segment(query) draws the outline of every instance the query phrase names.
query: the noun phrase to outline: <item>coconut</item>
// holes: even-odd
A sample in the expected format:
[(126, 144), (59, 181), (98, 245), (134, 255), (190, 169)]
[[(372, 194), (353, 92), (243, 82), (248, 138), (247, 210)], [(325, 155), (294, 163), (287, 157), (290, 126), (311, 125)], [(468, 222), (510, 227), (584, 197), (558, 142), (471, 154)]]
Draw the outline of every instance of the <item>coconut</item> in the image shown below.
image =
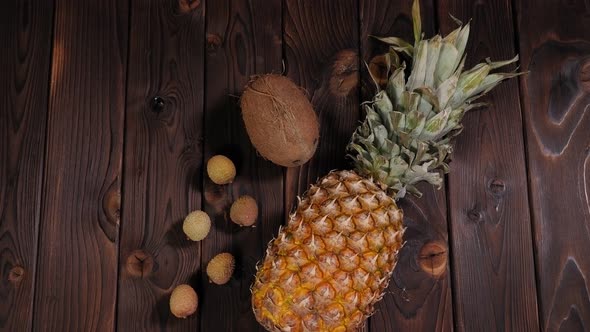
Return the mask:
[(256, 149), (263, 157), (281, 166), (292, 167), (303, 164), (309, 160), (316, 151), (319, 135), (319, 125), (317, 116), (310, 102), (301, 89), (288, 78), (283, 76), (272, 74), (267, 74), (253, 79), (246, 87), (241, 99), (242, 115), (249, 138)]

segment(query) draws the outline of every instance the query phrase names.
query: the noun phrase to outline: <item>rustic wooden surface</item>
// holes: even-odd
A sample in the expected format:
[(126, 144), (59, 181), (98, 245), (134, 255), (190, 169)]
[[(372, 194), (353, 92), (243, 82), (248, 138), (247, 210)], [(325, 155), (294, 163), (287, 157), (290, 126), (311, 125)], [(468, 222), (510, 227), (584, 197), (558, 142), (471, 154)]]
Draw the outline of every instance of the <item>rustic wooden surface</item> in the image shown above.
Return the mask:
[[(538, 1), (534, 6), (526, 1), (517, 1), (517, 30), (519, 35), (522, 69), (531, 72), (520, 80), (527, 141), (528, 174), (537, 268), (537, 280), (540, 323), (542, 329), (554, 331), (586, 331), (590, 330), (590, 221), (590, 31), (590, 3), (581, 1), (571, 1), (560, 3), (553, 1)], [(535, 6), (543, 7), (543, 11), (530, 10)], [(540, 26), (533, 22), (544, 22)]]
[(38, 236), (43, 171), (44, 165), (45, 137), (51, 57), (51, 38), (53, 1), (34, 1), (26, 5), (19, 1), (11, 1), (4, 3), (0, 12), (0, 20), (4, 24), (0, 32), (0, 44), (3, 51), (0, 55), (0, 72), (2, 76), (0, 83), (0, 195), (0, 296), (0, 329), (8, 331), (30, 330), (32, 322)]
[[(281, 2), (260, 0), (250, 1), (221, 0), (207, 2), (207, 20), (206, 35), (207, 51), (205, 72), (206, 82), (205, 118), (204, 122), (205, 160), (216, 154), (225, 154), (236, 163), (237, 177), (231, 185), (219, 186), (210, 181), (205, 172), (203, 187), (204, 197), (203, 208), (212, 217), (213, 225), (210, 235), (202, 242), (202, 252), (203, 272), (208, 261), (220, 252), (231, 252), (236, 259), (236, 272), (228, 284), (220, 286), (208, 282), (206, 274), (202, 272), (201, 331), (263, 331), (262, 327), (257, 323), (251, 310), (249, 289), (254, 279), (256, 263), (280, 224), (274, 221), (282, 219), (283, 202), (282, 197), (283, 173), (281, 168), (257, 156), (247, 137), (241, 118), (238, 97), (252, 75), (281, 71)], [(255, 228), (238, 226), (229, 219), (229, 206), (241, 195), (255, 196), (260, 204), (259, 222)]]
[(129, 54), (125, 118), (125, 140), (122, 218), (119, 257), (119, 285), (117, 313), (117, 328), (122, 331), (146, 331), (155, 328), (170, 330), (197, 330), (199, 323), (197, 314), (185, 320), (175, 319), (168, 307), (168, 295), (177, 284), (187, 283), (197, 286), (199, 281), (198, 271), (200, 267), (200, 246), (187, 240), (182, 230), (182, 221), (189, 212), (201, 207), (201, 181), (203, 144), (204, 55), (202, 46), (204, 42), (204, 10), (201, 6), (179, 5), (164, 1), (133, 1), (130, 8)]
[(40, 220), (37, 267), (32, 325), (34, 330), (42, 331), (51, 330), (109, 330), (114, 328), (117, 299), (117, 280), (120, 194), (123, 147), (128, 20), (128, 10), (126, 2), (97, 0), (80, 2), (73, 0), (57, 0), (55, 4), (52, 61), (47, 122), (46, 149)]
[[(451, 252), (454, 299), (455, 325), (459, 331), (538, 331), (537, 305), (533, 251), (528, 199), (526, 170), (518, 87), (518, 80), (511, 80), (504, 83), (481, 100), (490, 104), (486, 109), (465, 114), (463, 139), (457, 140), (452, 166), (453, 170), (448, 176), (450, 224), (452, 244)], [(466, 23), (472, 17), (470, 40), (466, 51), (469, 56), (466, 66), (470, 67), (488, 57), (495, 59), (510, 59), (515, 53), (511, 1), (480, 1), (474, 4), (471, 0), (454, 1), (444, 0), (438, 2), (438, 13), (450, 13)], [(456, 28), (456, 23), (447, 15), (443, 14), (439, 16), (442, 33), (448, 33)]]
[[(363, 115), (358, 103), (371, 97), (372, 87), (365, 66), (385, 49), (369, 35), (399, 35), (411, 40), (410, 1), (349, 0), (265, 0), (37, 1), (7, 0), (0, 3), (0, 73), (0, 298), (0, 331), (156, 331), (261, 331), (250, 309), (249, 289), (257, 262), (295, 202), (311, 183), (331, 169), (348, 167), (343, 148)], [(472, 37), (468, 49), (468, 66), (489, 56), (496, 60), (521, 54), (521, 69), (530, 73), (505, 83), (485, 98), (492, 106), (466, 115), (466, 128), (458, 140), (446, 187), (439, 191), (423, 184), (424, 198), (404, 200), (406, 243), (387, 293), (363, 331), (585, 331), (590, 329), (590, 151), (590, 8), (587, 1), (468, 0), (421, 0), (423, 27), (428, 37), (437, 32), (447, 33), (456, 26), (449, 13), (464, 21), (472, 19)], [(303, 86), (322, 122), (319, 150), (308, 164), (286, 170), (260, 158), (249, 142), (240, 117), (239, 95), (251, 76), (270, 72), (285, 74)], [(185, 320), (175, 319), (168, 310), (169, 293), (179, 283), (193, 284), (200, 296), (199, 313)], [(256, 197), (261, 207), (257, 228), (240, 228), (229, 221), (228, 208), (232, 201), (244, 193)], [(204, 270), (209, 259), (223, 251), (233, 252), (238, 264), (234, 278), (224, 287), (208, 283)], [(214, 223), (210, 236), (198, 244), (186, 240), (180, 226), (187, 212), (201, 208), (211, 214)], [(233, 185), (217, 186), (209, 180), (204, 169), (208, 158), (221, 152), (235, 160), (239, 172)]]

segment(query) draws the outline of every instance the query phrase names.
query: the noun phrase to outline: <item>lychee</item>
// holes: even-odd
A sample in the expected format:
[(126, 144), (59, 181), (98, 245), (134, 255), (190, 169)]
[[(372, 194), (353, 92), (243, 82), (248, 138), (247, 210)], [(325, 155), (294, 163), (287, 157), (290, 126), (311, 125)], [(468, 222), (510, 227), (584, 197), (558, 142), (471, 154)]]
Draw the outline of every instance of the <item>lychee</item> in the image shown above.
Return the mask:
[(230, 219), (235, 223), (241, 226), (252, 226), (256, 221), (258, 214), (258, 208), (256, 200), (250, 196), (245, 195), (238, 198), (232, 205), (230, 209)]
[(186, 284), (181, 284), (176, 287), (173, 291), (170, 298), (170, 309), (173, 315), (179, 318), (185, 318), (191, 315), (196, 312), (198, 305), (198, 297), (196, 293), (192, 287)]
[(193, 241), (199, 241), (204, 239), (208, 234), (210, 230), (211, 226), (211, 221), (209, 215), (205, 212), (200, 210), (196, 210), (187, 215), (183, 223), (183, 230), (189, 239)]
[(236, 175), (236, 169), (234, 163), (230, 159), (225, 156), (221, 155), (216, 155), (209, 159), (207, 166), (207, 171), (210, 178), (213, 182), (219, 185), (227, 184), (232, 183)]
[(231, 278), (234, 271), (235, 264), (235, 260), (233, 256), (229, 253), (222, 253), (217, 255), (208, 263), (206, 271), (210, 281), (216, 284), (221, 285), (227, 283)]

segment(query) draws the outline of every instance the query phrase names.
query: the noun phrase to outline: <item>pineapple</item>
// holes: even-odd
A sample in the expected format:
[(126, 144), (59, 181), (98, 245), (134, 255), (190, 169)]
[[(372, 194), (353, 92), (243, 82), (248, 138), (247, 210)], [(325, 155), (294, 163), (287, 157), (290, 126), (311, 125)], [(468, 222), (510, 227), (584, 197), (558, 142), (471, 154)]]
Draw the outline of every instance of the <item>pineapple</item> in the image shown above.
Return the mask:
[[(252, 289), (252, 307), (257, 320), (269, 331), (356, 331), (373, 312), (375, 303), (382, 298), (397, 260), (397, 255), (403, 244), (402, 212), (395, 202), (408, 193), (420, 196), (415, 184), (423, 180), (440, 187), (443, 180), (442, 174), (449, 171), (448, 163), (452, 150), (451, 139), (462, 131), (461, 120), (465, 112), (484, 105), (474, 101), (504, 80), (519, 73), (490, 73), (494, 69), (517, 61), (517, 57), (507, 61), (481, 63), (464, 72), (464, 53), (470, 26), (462, 25), (444, 38), (439, 35), (427, 40), (422, 39), (419, 2), (415, 1), (412, 10), (415, 43), (411, 45), (397, 37), (377, 38), (390, 45), (390, 51), (384, 55), (388, 78), (384, 80), (374, 77), (375, 82), (386, 81), (386, 87), (377, 86), (378, 90), (372, 101), (365, 103), (366, 119), (353, 134), (348, 148), (355, 170), (334, 171), (317, 181), (300, 200), (295, 212), (291, 214), (287, 224), (269, 244), (265, 259), (259, 265)], [(411, 71), (407, 78), (405, 59), (411, 59)]]

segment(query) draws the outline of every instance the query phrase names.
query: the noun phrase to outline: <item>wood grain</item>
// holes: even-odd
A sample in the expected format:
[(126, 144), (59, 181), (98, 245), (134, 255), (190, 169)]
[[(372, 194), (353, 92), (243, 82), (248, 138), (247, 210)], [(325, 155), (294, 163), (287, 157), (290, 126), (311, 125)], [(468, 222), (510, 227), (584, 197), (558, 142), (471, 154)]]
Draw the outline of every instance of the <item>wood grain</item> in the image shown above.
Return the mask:
[[(466, 115), (463, 134), (457, 139), (452, 171), (449, 176), (449, 202), (451, 225), (454, 299), (455, 323), (458, 331), (531, 331), (538, 330), (536, 291), (524, 152), (517, 80), (511, 80), (502, 84), (482, 100), (492, 104), (484, 110), (475, 111)], [(490, 57), (494, 60), (507, 59), (514, 57), (514, 34), (510, 1), (443, 1), (439, 2), (438, 12), (442, 33), (448, 33), (456, 27), (448, 12), (466, 23), (472, 17), (471, 34), (467, 49), (467, 68)]]
[[(398, 263), (384, 299), (378, 303), (375, 314), (370, 318), (370, 327), (372, 331), (451, 331), (453, 324), (451, 286), (448, 265), (448, 245), (446, 201), (444, 188), (438, 191), (426, 183), (420, 186), (424, 194), (421, 199), (409, 195), (400, 202), (404, 211), (406, 231), (404, 239), (406, 243), (400, 254)], [(387, 51), (387, 47), (370, 36), (397, 36), (412, 41), (411, 1), (385, 3), (381, 1), (360, 0), (361, 58), (366, 64)], [(435, 32), (434, 21), (434, 10), (432, 1), (421, 1), (421, 8), (423, 29), (428, 39)], [(370, 100), (375, 92), (375, 86), (364, 65), (361, 71), (362, 100)]]
[(590, 29), (590, 4), (586, 1), (539, 1), (534, 4), (526, 1), (516, 1), (518, 27), (522, 67), (531, 73), (521, 79), (522, 103), (525, 116), (532, 212), (534, 223), (540, 317), (542, 329), (548, 331), (590, 331), (590, 258), (588, 254), (590, 239), (590, 134)]
[(44, 183), (42, 197), (40, 237), (33, 323), (33, 330), (109, 331), (114, 329), (117, 283), (120, 183), (123, 140), (124, 101), (127, 51), (128, 13), (126, 1), (88, 1), (58, 0), (56, 4), (54, 37), (47, 133)]
[[(205, 136), (205, 159), (217, 154), (224, 154), (233, 160), (237, 168), (237, 177), (231, 185), (217, 186), (205, 175), (204, 182), (204, 209), (212, 218), (214, 225), (209, 236), (202, 243), (202, 265), (204, 270), (210, 259), (221, 252), (230, 252), (235, 256), (237, 264), (234, 276), (229, 283), (222, 286), (208, 283), (207, 275), (203, 274), (202, 313), (201, 331), (264, 331), (256, 321), (251, 308), (250, 287), (254, 279), (256, 263), (262, 258), (266, 244), (277, 231), (282, 222), (283, 200), (283, 169), (259, 157), (249, 141), (241, 116), (238, 97), (252, 75), (281, 72), (282, 39), (281, 34), (281, 1), (252, 0), (247, 2), (238, 0), (207, 1), (206, 103), (204, 128)], [(259, 206), (259, 214), (256, 227), (240, 227), (229, 220), (229, 208), (232, 202), (240, 196), (246, 194), (255, 198)]]
[(0, 331), (29, 331), (31, 326), (36, 261), (39, 218), (41, 199), (44, 149), (49, 81), (53, 1), (35, 1), (28, 3), (13, 0), (0, 3), (0, 20), (3, 24), (0, 30), (0, 71), (2, 75), (0, 82), (0, 299)]
[[(344, 149), (363, 114), (358, 106), (375, 92), (363, 64), (386, 50), (368, 35), (393, 35), (411, 39), (410, 1), (342, 0), (248, 0), (193, 0), (107, 1), (39, 0), (22, 1), (8, 0), (0, 3), (0, 73), (0, 331), (128, 331), (141, 330), (262, 331), (251, 311), (249, 288), (257, 261), (300, 195), (328, 170), (349, 168)], [(590, 11), (589, 1), (422, 0), (423, 26), (428, 38), (437, 30), (447, 33), (456, 27), (448, 13), (466, 21), (473, 17), (468, 56), (468, 67), (490, 55), (494, 61), (521, 53), (521, 69), (530, 72), (518, 80), (508, 81), (484, 98), (492, 106), (466, 115), (464, 133), (457, 140), (446, 193), (422, 184), (423, 199), (408, 198), (399, 203), (405, 212), (406, 243), (387, 293), (363, 331), (590, 331), (590, 259), (587, 255), (590, 232)], [(241, 118), (238, 98), (251, 75), (283, 72), (306, 90), (322, 123), (320, 144), (314, 158), (307, 165), (286, 170), (261, 159), (249, 142)], [(179, 283), (193, 284), (200, 296), (199, 312), (184, 321), (170, 316), (168, 303), (171, 290)], [(240, 228), (229, 221), (229, 205), (243, 193), (256, 197), (261, 208), (257, 228)], [(238, 262), (236, 273), (226, 286), (209, 284), (204, 270), (210, 258), (223, 251), (233, 252)], [(202, 208), (212, 216), (214, 226), (209, 237), (200, 243), (189, 242), (181, 231), (182, 220), (189, 211)], [(218, 152), (233, 158), (239, 173), (232, 185), (216, 186), (207, 178), (204, 162)]]
[(345, 159), (347, 143), (359, 122), (359, 108), (358, 84), (359, 80), (358, 35), (358, 2), (353, 0), (337, 1), (295, 1), (287, 0), (285, 4), (284, 17), (284, 27), (286, 75), (305, 90), (312, 103), (320, 121), (320, 139), (315, 156), (306, 164), (297, 168), (289, 168), (286, 173), (285, 192), (286, 215), (290, 212), (296, 201), (296, 197), (306, 191), (310, 185), (333, 169), (346, 169), (351, 166)]
[(198, 314), (179, 320), (170, 313), (169, 296), (176, 285), (187, 283), (199, 291), (200, 243), (189, 241), (182, 230), (182, 223), (187, 213), (201, 208), (201, 184), (203, 151), (204, 61), (204, 2), (158, 0), (154, 1), (132, 1), (131, 10), (127, 96), (123, 193), (124, 193), (119, 264), (118, 331), (172, 330), (195, 331), (199, 329)]

